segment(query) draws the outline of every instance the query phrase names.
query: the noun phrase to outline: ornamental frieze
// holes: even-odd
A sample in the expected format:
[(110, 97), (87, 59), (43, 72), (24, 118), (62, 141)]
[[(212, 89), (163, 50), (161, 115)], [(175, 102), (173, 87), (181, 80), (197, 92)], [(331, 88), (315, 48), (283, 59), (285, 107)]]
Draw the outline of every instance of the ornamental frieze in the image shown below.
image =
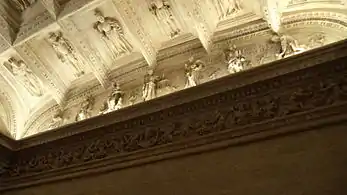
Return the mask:
[(295, 116), (346, 102), (347, 98), (347, 65), (344, 58), (327, 63), (263, 81), (211, 96), (151, 114), (98, 129), (92, 132), (88, 132), (42, 145), (40, 151), (33, 148), (24, 149), (18, 153), (17, 159), (4, 177), (18, 177), (66, 168), (97, 160), (126, 155), (154, 148), (161, 147), (205, 137), (220, 132), (230, 132), (255, 124), (260, 124), (287, 117)]

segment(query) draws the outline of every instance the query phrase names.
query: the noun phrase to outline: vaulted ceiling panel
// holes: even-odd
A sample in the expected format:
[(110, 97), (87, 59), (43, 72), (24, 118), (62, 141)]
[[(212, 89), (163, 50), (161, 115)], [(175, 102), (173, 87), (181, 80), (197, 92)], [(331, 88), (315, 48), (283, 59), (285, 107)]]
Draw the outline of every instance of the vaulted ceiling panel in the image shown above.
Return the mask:
[[(0, 131), (18, 139), (112, 111), (186, 88), (189, 79), (201, 79), (201, 82), (190, 81), (190, 84), (202, 83), (232, 73), (230, 66), (235, 65), (233, 59), (241, 59), (251, 63), (253, 67), (333, 42), (347, 37), (347, 7), (345, 1), (302, 0), (135, 0), (2, 0), (0, 4), (0, 86), (0, 118), (4, 123), (0, 123)], [(201, 71), (201, 76), (194, 78), (191, 74), (195, 71)], [(284, 44), (282, 40), (289, 41), (291, 45)]]

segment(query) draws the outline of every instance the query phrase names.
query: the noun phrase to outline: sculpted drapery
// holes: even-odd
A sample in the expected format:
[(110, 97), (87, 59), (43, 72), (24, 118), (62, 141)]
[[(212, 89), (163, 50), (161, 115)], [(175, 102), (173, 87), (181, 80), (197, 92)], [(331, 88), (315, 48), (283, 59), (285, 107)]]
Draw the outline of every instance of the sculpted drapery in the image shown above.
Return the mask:
[(104, 114), (117, 110), (121, 109), (123, 105), (123, 97), (124, 93), (120, 88), (119, 84), (115, 83), (114, 82), (113, 87), (111, 94), (108, 97), (100, 111), (103, 115)]
[(176, 36), (180, 33), (180, 29), (179, 28), (176, 20), (172, 12), (171, 7), (168, 1), (164, 0), (152, 0), (150, 6), (149, 10), (156, 16), (157, 20), (165, 25), (169, 30), (170, 37), (172, 38)]
[(133, 48), (132, 46), (125, 37), (124, 30), (121, 25), (119, 21), (114, 18), (108, 17), (104, 17), (100, 11), (99, 10), (95, 10), (95, 17), (96, 15), (98, 21), (94, 24), (94, 29), (96, 29), (99, 35), (100, 35), (112, 54), (113, 58), (116, 59), (121, 56), (125, 54), (127, 54), (131, 52)]
[(55, 51), (57, 56), (63, 63), (67, 64), (74, 69), (75, 73), (75, 76), (78, 77), (84, 74), (84, 70), (80, 67), (82, 66), (80, 61), (77, 56), (73, 47), (69, 41), (65, 38), (64, 38), (62, 33), (60, 32), (56, 32), (58, 33), (50, 33), (49, 40), (52, 46)]
[(200, 73), (205, 66), (205, 64), (200, 60), (195, 60), (194, 57), (190, 57), (188, 61), (185, 65), (186, 82), (185, 88), (196, 86), (199, 84), (200, 84)]
[(4, 62), (4, 66), (9, 70), (16, 79), (18, 79), (18, 82), (22, 84), (32, 96), (38, 96), (36, 97), (42, 96), (44, 92), (41, 81), (40, 80), (27, 66), (22, 60), (16, 60), (16, 59), (12, 57), (7, 60), (9, 61)]

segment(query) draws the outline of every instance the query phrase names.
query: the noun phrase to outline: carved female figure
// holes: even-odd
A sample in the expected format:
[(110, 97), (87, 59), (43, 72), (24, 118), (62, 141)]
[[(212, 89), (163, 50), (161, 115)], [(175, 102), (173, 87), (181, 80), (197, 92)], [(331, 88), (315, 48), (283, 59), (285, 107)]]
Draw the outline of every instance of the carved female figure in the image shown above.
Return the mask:
[(81, 104), (80, 109), (75, 118), (75, 121), (79, 121), (84, 120), (91, 117), (91, 112), (93, 104), (94, 103), (92, 98), (88, 97), (90, 98), (85, 99)]
[(80, 67), (81, 65), (79, 60), (71, 44), (68, 40), (64, 38), (61, 32), (56, 32), (58, 33), (50, 33), (49, 40), (52, 46), (55, 51), (57, 56), (62, 62), (67, 64), (74, 68), (77, 77), (78, 77), (84, 74), (84, 72)]
[(247, 68), (249, 63), (246, 59), (242, 54), (240, 50), (237, 49), (235, 45), (234, 46), (224, 52), (225, 58), (228, 65), (227, 70), (228, 68), (229, 73), (231, 74), (242, 71), (243, 70)]
[(156, 98), (157, 94), (157, 84), (161, 79), (161, 77), (154, 75), (154, 71), (152, 70), (148, 70), (148, 71), (144, 77), (143, 92), (143, 96), (142, 96), (144, 101), (150, 100), (151, 99)]
[(124, 31), (119, 21), (114, 18), (108, 17), (104, 17), (100, 11), (99, 10), (95, 10), (95, 17), (96, 15), (98, 21), (94, 24), (94, 27), (101, 36), (105, 43), (109, 48), (113, 55), (115, 59), (123, 55), (131, 52), (133, 48), (131, 44), (129, 43), (125, 37)]
[(124, 93), (120, 88), (120, 86), (116, 83), (114, 83), (113, 86), (114, 88), (111, 93), (108, 97), (108, 98), (104, 104), (103, 108), (101, 109), (101, 113), (105, 114), (113, 111), (121, 109), (123, 105), (123, 97)]
[(189, 62), (185, 64), (185, 74), (187, 78), (185, 88), (196, 86), (199, 84), (200, 84), (200, 74), (201, 70), (205, 67), (205, 64), (200, 60), (195, 60), (194, 57), (190, 57), (188, 61)]
[(216, 0), (215, 2), (218, 13), (219, 11), (220, 18), (224, 18), (241, 10), (242, 9), (241, 5), (240, 0)]
[(32, 96), (38, 96), (38, 97), (43, 95), (43, 88), (39, 78), (32, 72), (22, 60), (16, 60), (16, 59), (12, 57), (10, 58), (9, 58), (7, 62), (4, 62), (4, 66), (13, 74), (13, 76), (17, 78), (19, 82), (23, 85)]
[(287, 35), (283, 35), (275, 34), (271, 39), (271, 41), (276, 43), (280, 42), (281, 48), (281, 49), (280, 53), (276, 54), (277, 58), (279, 58), (279, 59), (303, 52), (306, 50), (304, 46), (299, 45), (298, 41), (291, 36)]
[(159, 21), (164, 23), (169, 29), (171, 38), (172, 38), (178, 35), (180, 31), (179, 26), (178, 28), (177, 22), (172, 12), (171, 7), (168, 1), (166, 0), (152, 0), (150, 6), (149, 10), (155, 15), (158, 20)]

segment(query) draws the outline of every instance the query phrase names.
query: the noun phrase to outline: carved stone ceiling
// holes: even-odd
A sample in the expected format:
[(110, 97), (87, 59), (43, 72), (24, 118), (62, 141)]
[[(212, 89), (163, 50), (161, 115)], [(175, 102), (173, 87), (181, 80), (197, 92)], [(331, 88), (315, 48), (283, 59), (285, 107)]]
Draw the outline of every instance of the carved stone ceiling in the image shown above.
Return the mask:
[(341, 0), (165, 0), (0, 0), (0, 87), (0, 132), (15, 139), (19, 139), (115, 110), (214, 79), (275, 60), (289, 56), (290, 52), (285, 49), (293, 50), (291, 55), (346, 38), (347, 34), (347, 1)]

